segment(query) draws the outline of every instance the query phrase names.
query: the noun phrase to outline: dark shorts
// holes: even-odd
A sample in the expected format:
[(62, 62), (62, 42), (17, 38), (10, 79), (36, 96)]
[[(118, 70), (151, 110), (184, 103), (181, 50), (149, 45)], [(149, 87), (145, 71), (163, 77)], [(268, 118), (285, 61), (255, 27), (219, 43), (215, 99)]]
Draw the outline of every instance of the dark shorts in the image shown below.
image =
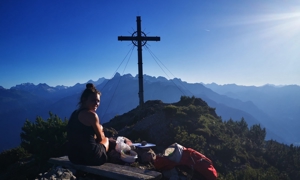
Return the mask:
[(103, 144), (93, 144), (95, 145), (91, 145), (88, 147), (80, 146), (78, 147), (70, 145), (68, 148), (68, 156), (70, 161), (75, 164), (88, 165), (92, 166), (96, 166), (104, 164), (107, 160), (106, 148), (105, 147)]

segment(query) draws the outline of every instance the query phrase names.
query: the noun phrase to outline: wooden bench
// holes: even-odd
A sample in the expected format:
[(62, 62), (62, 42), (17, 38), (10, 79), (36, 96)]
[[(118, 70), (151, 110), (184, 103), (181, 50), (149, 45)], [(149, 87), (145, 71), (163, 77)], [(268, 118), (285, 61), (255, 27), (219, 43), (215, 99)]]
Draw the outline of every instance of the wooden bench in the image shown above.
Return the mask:
[(66, 168), (70, 168), (78, 170), (108, 178), (114, 179), (131, 180), (143, 179), (148, 180), (155, 180), (160, 179), (162, 178), (162, 174), (160, 172), (148, 170), (145, 170), (129, 166), (122, 165), (110, 163), (106, 163), (100, 166), (93, 166), (77, 165), (70, 162), (67, 156), (62, 156), (64, 157), (51, 158), (47, 161), (50, 163), (57, 165), (59, 165)]

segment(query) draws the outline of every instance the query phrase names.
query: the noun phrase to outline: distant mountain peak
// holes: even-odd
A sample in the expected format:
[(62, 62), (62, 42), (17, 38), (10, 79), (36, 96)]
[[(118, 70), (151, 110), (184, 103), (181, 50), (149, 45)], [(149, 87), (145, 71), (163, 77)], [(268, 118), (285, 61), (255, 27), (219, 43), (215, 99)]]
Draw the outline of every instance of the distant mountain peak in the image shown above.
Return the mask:
[(15, 89), (22, 90), (27, 89), (25, 90), (31, 89), (35, 87), (36, 86), (32, 83), (26, 82), (28, 83), (22, 83), (12, 87), (9, 89)]
[(26, 82), (28, 83), (22, 83), (19, 85), (15, 85), (18, 86), (36, 86), (32, 83)]
[(48, 84), (44, 83), (40, 83), (36, 86), (46, 87), (50, 87)]
[(120, 73), (117, 72), (114, 76), (114, 79), (116, 77), (120, 77), (121, 76)]
[(158, 75), (157, 80), (162, 81), (168, 81), (165, 77), (161, 76), (159, 76)]
[(270, 84), (266, 84), (260, 87), (272, 87), (277, 88), (284, 87), (284, 85), (278, 85)]
[(57, 89), (68, 89), (70, 87), (62, 85), (58, 85), (54, 87)]
[[(121, 74), (117, 72), (112, 79), (118, 78), (122, 77), (120, 78), (126, 78), (133, 79), (134, 78), (130, 73), (121, 75)], [(103, 81), (103, 80), (102, 79), (102, 81)]]
[(129, 72), (128, 74), (124, 74), (123, 77), (133, 78), (133, 77)]
[[(154, 76), (152, 76), (144, 74), (143, 77), (145, 81), (154, 82), (158, 81), (161, 82), (167, 82), (168, 81), (165, 77), (161, 76), (158, 76), (157, 78)], [(138, 76), (139, 75), (136, 75), (136, 79)]]

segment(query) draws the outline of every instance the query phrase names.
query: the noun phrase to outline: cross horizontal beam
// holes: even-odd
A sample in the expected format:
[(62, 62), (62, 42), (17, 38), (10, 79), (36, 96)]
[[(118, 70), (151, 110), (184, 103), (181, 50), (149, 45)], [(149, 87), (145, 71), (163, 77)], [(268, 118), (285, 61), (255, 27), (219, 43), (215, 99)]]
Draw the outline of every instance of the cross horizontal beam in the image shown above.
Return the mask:
[(140, 36), (142, 37), (133, 36), (135, 37), (129, 36), (118, 36), (118, 40), (121, 41), (139, 41), (137, 40), (146, 41), (160, 41), (160, 37), (156, 36), (157, 37), (152, 36), (154, 37), (148, 37)]

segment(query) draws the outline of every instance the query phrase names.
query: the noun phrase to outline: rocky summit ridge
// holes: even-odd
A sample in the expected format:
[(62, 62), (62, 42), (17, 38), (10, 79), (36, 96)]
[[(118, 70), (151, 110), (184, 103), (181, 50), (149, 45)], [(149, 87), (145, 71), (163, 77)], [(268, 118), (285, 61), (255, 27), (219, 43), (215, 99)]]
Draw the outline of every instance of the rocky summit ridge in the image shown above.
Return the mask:
[[(182, 97), (182, 99), (187, 98), (189, 102), (185, 102), (182, 100), (176, 103), (164, 103), (159, 100), (150, 100), (145, 103), (142, 108), (138, 106), (138, 107), (120, 116), (115, 116), (112, 120), (108, 122), (103, 124), (107, 134), (111, 136), (123, 136), (128, 137), (134, 141), (145, 140), (152, 143), (156, 143), (156, 150), (161, 151), (173, 143), (174, 143), (174, 127), (179, 127), (185, 124), (184, 120), (187, 115), (196, 122), (202, 115), (211, 117), (212, 121), (219, 120), (220, 122), (220, 117), (216, 114), (215, 109), (208, 106), (206, 102), (199, 98), (191, 97), (193, 98)], [(199, 108), (197, 113), (191, 116), (189, 115), (193, 112), (183, 112), (185, 111), (189, 111), (188, 108), (184, 108), (186, 105), (195, 108)], [(202, 113), (199, 109), (203, 109)]]

